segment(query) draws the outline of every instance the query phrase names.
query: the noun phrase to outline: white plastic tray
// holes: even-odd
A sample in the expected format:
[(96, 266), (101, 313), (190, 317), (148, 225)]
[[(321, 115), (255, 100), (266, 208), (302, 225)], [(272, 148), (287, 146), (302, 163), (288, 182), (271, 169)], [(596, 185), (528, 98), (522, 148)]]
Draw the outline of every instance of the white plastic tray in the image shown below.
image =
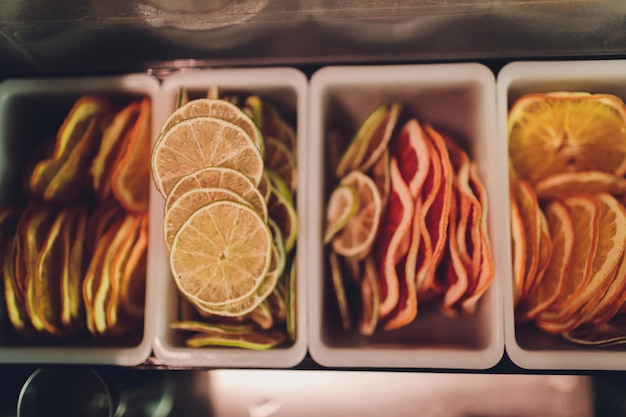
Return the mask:
[[(505, 232), (504, 202), (501, 197), (506, 195), (506, 179), (505, 148), (497, 140), (496, 129), (495, 81), (490, 69), (478, 64), (462, 64), (332, 67), (323, 68), (313, 75), (310, 86), (308, 155), (312, 162), (308, 171), (310, 211), (307, 228), (309, 279), (309, 350), (314, 360), (323, 366), (356, 367), (439, 368), (484, 369), (494, 366), (502, 357), (504, 344), (502, 315), (501, 282), (507, 278), (500, 266), (505, 262), (508, 245)], [(476, 315), (447, 318), (435, 308), (422, 307), (414, 323), (404, 328), (390, 332), (380, 332), (368, 338), (342, 330), (332, 294), (322, 242), (325, 190), (326, 136), (330, 127), (340, 127), (346, 132), (354, 132), (367, 115), (381, 103), (398, 100), (404, 103), (406, 111), (422, 122), (445, 128), (463, 141), (463, 145), (478, 164), (480, 175), (486, 185), (489, 201), (489, 232), (497, 272), (493, 283), (482, 299)]]
[[(544, 93), (552, 91), (577, 91), (595, 93), (612, 93), (626, 101), (626, 61), (621, 60), (597, 61), (526, 62), (514, 62), (505, 66), (498, 75), (497, 95), (498, 109), (498, 136), (501, 143), (507, 144), (507, 128), (506, 123), (509, 107), (514, 100), (527, 93)], [(513, 293), (510, 252), (505, 254), (507, 261), (499, 265), (505, 274), (504, 291), (505, 341), (507, 352), (513, 362), (522, 368), (530, 369), (555, 370), (626, 370), (626, 347), (606, 349), (578, 346), (568, 342), (557, 336), (552, 336), (541, 332), (530, 324), (520, 325), (515, 323), (513, 304)], [(507, 218), (504, 224), (509, 225), (509, 211), (507, 207), (503, 214)], [(506, 240), (510, 240), (510, 228), (505, 226)]]
[[(19, 186), (25, 159), (36, 144), (36, 133), (47, 124), (53, 124), (52, 131), (58, 128), (75, 100), (85, 94), (104, 94), (112, 98), (123, 99), (149, 97), (155, 104), (159, 87), (157, 80), (149, 75), (132, 74), (123, 76), (72, 78), (12, 79), (4, 81), (0, 85), (0, 204), (14, 203), (19, 200), (17, 193), (22, 192)], [(4, 293), (0, 299), (0, 324), (0, 363), (83, 364), (103, 364), (133, 366), (143, 362), (150, 356), (153, 324), (152, 305), (147, 294), (144, 330), (139, 341), (123, 346), (104, 347), (86, 342), (79, 345), (68, 342), (32, 345), (18, 340), (10, 335), (8, 319), (4, 315)], [(147, 273), (147, 292), (160, 273), (148, 260)], [(148, 249), (148, 258), (154, 258), (154, 251), (151, 244)], [(149, 231), (151, 235), (155, 232), (152, 226)]]
[(161, 124), (174, 109), (179, 87), (187, 88), (190, 98), (206, 96), (209, 87), (218, 86), (221, 94), (255, 94), (270, 100), (297, 126), (297, 149), (298, 179), (297, 207), (299, 222), (299, 231), (297, 243), (297, 333), (295, 342), (289, 346), (260, 351), (218, 347), (204, 348), (188, 348), (168, 325), (177, 319), (178, 298), (176, 285), (169, 271), (169, 256), (164, 242), (162, 224), (164, 201), (160, 195), (153, 208), (158, 229), (152, 236), (152, 243), (159, 254), (152, 260), (155, 268), (163, 273), (155, 292), (155, 302), (159, 307), (156, 313), (156, 326), (153, 348), (157, 361), (170, 366), (203, 367), (231, 367), (240, 368), (253, 367), (290, 368), (300, 363), (306, 354), (306, 276), (309, 272), (307, 242), (303, 237), (308, 234), (307, 225), (303, 220), (307, 218), (306, 182), (307, 160), (304, 132), (306, 132), (307, 82), (305, 75), (296, 69), (284, 68), (203, 70), (176, 73), (165, 78), (162, 85), (159, 110)]

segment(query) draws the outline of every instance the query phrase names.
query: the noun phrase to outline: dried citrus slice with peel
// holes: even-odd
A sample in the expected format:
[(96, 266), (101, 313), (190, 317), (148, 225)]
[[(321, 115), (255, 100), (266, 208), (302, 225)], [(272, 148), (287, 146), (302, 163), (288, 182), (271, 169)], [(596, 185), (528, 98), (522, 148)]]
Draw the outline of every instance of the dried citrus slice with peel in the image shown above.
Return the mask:
[(116, 114), (111, 122), (104, 131), (98, 152), (92, 162), (89, 171), (89, 175), (93, 189), (100, 201), (107, 199), (110, 195), (111, 191), (110, 177), (114, 166), (124, 148), (127, 133), (135, 124), (140, 111), (140, 105), (139, 101), (133, 101)]
[(378, 286), (378, 271), (374, 257), (371, 253), (364, 261), (363, 273), (360, 282), (360, 302), (358, 326), (359, 333), (365, 336), (369, 336), (373, 334), (378, 326), (380, 301)]
[(512, 250), (513, 288), (514, 304), (516, 307), (524, 296), (523, 291), (526, 272), (526, 257), (528, 256), (526, 250), (526, 234), (524, 226), (524, 220), (521, 213), (520, 208), (511, 188), (510, 193), (510, 206), (511, 224)]
[(584, 319), (582, 323), (592, 323), (600, 325), (607, 323), (617, 314), (620, 307), (626, 300), (626, 291), (623, 290), (626, 284), (626, 262), (624, 262), (624, 256), (622, 256), (612, 281), (605, 294), (593, 305), (591, 310)]
[(188, 191), (179, 197), (168, 209), (164, 217), (164, 233), (166, 245), (170, 250), (175, 235), (180, 227), (189, 216), (199, 208), (214, 201), (223, 200), (231, 200), (252, 207), (248, 201), (236, 193), (227, 189), (219, 188), (196, 188)]
[(626, 343), (626, 316), (620, 315), (615, 317), (607, 323), (598, 325), (594, 324), (584, 324), (573, 330), (568, 331), (562, 335), (565, 339), (571, 342), (582, 345), (602, 347), (607, 347)]
[(109, 112), (110, 108), (109, 104), (101, 98), (93, 95), (90, 95), (79, 98), (74, 104), (57, 133), (55, 147), (52, 155), (48, 158), (38, 163), (33, 169), (29, 184), (32, 191), (39, 195), (43, 195), (45, 189), (59, 169), (66, 161), (71, 153), (84, 135), (93, 119), (99, 115)]
[(354, 217), (359, 207), (359, 197), (357, 188), (353, 185), (338, 185), (332, 192), (328, 201), (326, 213), (326, 223), (324, 236), (323, 240), (324, 244), (330, 243), (335, 235), (346, 226), (349, 221)]
[(381, 202), (384, 210), (389, 198), (391, 185), (390, 174), (390, 152), (386, 149), (367, 174), (372, 178), (378, 189), (381, 197)]
[(144, 214), (143, 219), (138, 236), (127, 259), (124, 260), (124, 268), (120, 284), (119, 295), (122, 310), (125, 316), (129, 317), (142, 319), (144, 315), (146, 285), (147, 263), (147, 257), (149, 218), (148, 214)]
[(185, 103), (174, 111), (163, 123), (161, 129), (161, 136), (176, 124), (182, 121), (197, 117), (210, 116), (230, 122), (238, 126), (244, 130), (262, 154), (263, 152), (263, 138), (260, 131), (254, 122), (245, 112), (235, 105), (225, 100), (213, 98), (207, 98), (203, 99), (195, 99)]
[(24, 303), (24, 300), (20, 293), (17, 283), (18, 279), (16, 275), (15, 266), (17, 258), (17, 239), (12, 237), (5, 246), (2, 268), (3, 281), (4, 285), (4, 298), (7, 315), (11, 324), (15, 330), (22, 338), (27, 340), (33, 338), (36, 333), (30, 322)]
[(129, 212), (139, 212), (144, 211), (148, 208), (150, 173), (150, 164), (146, 155), (150, 153), (151, 115), (151, 102), (149, 98), (144, 98), (141, 102), (139, 115), (127, 141), (123, 154), (114, 166), (111, 181), (112, 192), (121, 205)]
[(361, 259), (365, 257), (373, 244), (377, 233), (382, 213), (382, 204), (378, 189), (372, 179), (365, 174), (359, 171), (353, 171), (340, 181), (340, 185), (354, 186), (357, 190), (358, 196), (358, 208), (356, 213), (340, 231), (335, 236), (332, 241), (332, 247), (337, 253), (346, 257), (357, 257)]
[(283, 180), (292, 195), (296, 191), (297, 185), (297, 177), (296, 158), (292, 151), (284, 144), (274, 137), (269, 136), (265, 138), (266, 151), (264, 155), (264, 163), (266, 168), (274, 172)]
[(342, 156), (336, 169), (336, 177), (343, 178), (352, 171), (357, 170), (366, 171), (372, 167), (387, 147), (390, 140), (400, 114), (402, 106), (400, 103), (394, 102), (395, 103), (381, 105), (370, 114), (361, 125)]
[(252, 180), (255, 186), (259, 183), (263, 168), (263, 159), (259, 150), (250, 137), (244, 130), (232, 123), (212, 117), (199, 117), (179, 122), (163, 134), (153, 148), (151, 165), (154, 183), (161, 194), (166, 197), (179, 179), (202, 168), (211, 167), (225, 167), (238, 170)]
[(170, 254), (170, 265), (176, 283), (180, 291), (188, 298), (208, 303), (226, 303), (253, 294), (259, 287), (269, 270), (271, 262), (273, 245), (271, 231), (261, 216), (248, 206), (238, 203), (224, 200), (211, 203), (195, 211), (180, 228), (174, 239)]
[(406, 264), (406, 257), (405, 255), (396, 266), (396, 272), (398, 277), (399, 289), (399, 296), (397, 304), (390, 314), (386, 316), (383, 326), (384, 330), (392, 330), (406, 326), (414, 320), (418, 311), (418, 302), (414, 271), (407, 271)]
[(224, 334), (222, 333), (240, 334), (251, 333), (256, 329), (251, 325), (233, 325), (215, 324), (194, 320), (183, 320), (170, 323), (170, 328), (179, 330), (183, 330), (206, 334)]
[(235, 334), (227, 333), (216, 335), (211, 335), (197, 334), (186, 339), (186, 345), (190, 347), (198, 347), (217, 346), (242, 348), (261, 351), (269, 349), (281, 344), (285, 339), (285, 335), (282, 331), (272, 330), (268, 332), (258, 332), (242, 334)]
[(239, 171), (230, 168), (218, 167), (207, 167), (196, 171), (195, 171), (183, 177), (175, 184), (166, 200), (164, 211), (166, 214), (175, 202), (188, 191), (199, 188), (220, 188), (229, 190), (239, 195), (249, 202), (252, 207), (260, 213), (264, 213), (262, 218), (267, 219), (267, 206), (264, 198), (251, 180)]
[(334, 293), (341, 319), (341, 323), (344, 330), (349, 330), (352, 326), (352, 313), (351, 313), (346, 292), (340, 256), (335, 251), (330, 251), (329, 257), (331, 280), (333, 287)]
[(618, 97), (605, 94), (562, 93), (525, 95), (514, 102), (509, 113), (508, 126), (509, 157), (515, 174), (533, 184), (554, 174), (569, 172), (597, 170), (612, 173), (622, 177), (626, 172), (626, 110), (623, 102)]
[(287, 299), (286, 303), (287, 307), (286, 322), (286, 326), (287, 334), (290, 340), (295, 341), (297, 334), (297, 255), (295, 255), (292, 260), (292, 261), (287, 278)]
[[(379, 308), (381, 318), (387, 317), (397, 305), (400, 293), (398, 273), (396, 267), (400, 261), (407, 253), (411, 237), (411, 228), (414, 216), (414, 203), (409, 190), (400, 173), (396, 159), (392, 156), (390, 169), (391, 177), (391, 193), (389, 201), (380, 221), (380, 229), (377, 234), (374, 252), (379, 270), (379, 288), (380, 304)], [(414, 267), (408, 270), (409, 274), (415, 271)]]
[(533, 290), (525, 300), (522, 314), (525, 319), (533, 319), (542, 311), (550, 307), (561, 295), (564, 289), (565, 283), (569, 276), (569, 270), (574, 250), (574, 225), (567, 209), (559, 200), (553, 200), (546, 206), (545, 213), (551, 237), (553, 250), (547, 269)]
[(572, 195), (583, 194), (595, 194), (604, 192), (616, 195), (626, 194), (626, 178), (609, 173), (600, 171), (582, 171), (580, 172), (568, 172), (555, 174), (543, 179), (536, 184), (534, 188), (539, 198), (545, 199), (554, 198), (561, 198)]
[(404, 125), (400, 131), (394, 138), (391, 144), (392, 149), (392, 155), (397, 158), (399, 167), (404, 180), (407, 184), (413, 198), (416, 198), (420, 192), (425, 181), (429, 170), (430, 160), (429, 156), (430, 150), (427, 144), (428, 140), (424, 131), (419, 123), (416, 119), (411, 119)]
[(258, 306), (247, 315), (247, 318), (253, 322), (259, 327), (263, 330), (268, 330), (274, 326), (274, 318), (268, 304), (267, 305), (267, 300), (262, 301)]
[(294, 247), (295, 247), (298, 233), (298, 218), (296, 210), (292, 203), (290, 198), (280, 191), (278, 187), (270, 186), (270, 198), (267, 203), (268, 215), (278, 226), (282, 233), (285, 251), (287, 253), (291, 252)]

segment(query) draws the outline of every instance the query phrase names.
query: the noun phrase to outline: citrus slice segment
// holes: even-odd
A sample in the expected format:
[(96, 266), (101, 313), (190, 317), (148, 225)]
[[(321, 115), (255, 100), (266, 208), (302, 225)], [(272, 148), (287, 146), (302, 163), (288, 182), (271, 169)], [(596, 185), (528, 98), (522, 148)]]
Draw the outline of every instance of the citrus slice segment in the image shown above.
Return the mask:
[(273, 246), (271, 232), (263, 219), (251, 207), (231, 201), (216, 201), (200, 208), (191, 215), (180, 228), (174, 239), (170, 254), (170, 265), (176, 283), (179, 289), (187, 298), (207, 303), (226, 303), (253, 294), (261, 284), (270, 267)]
[(198, 117), (179, 122), (163, 134), (153, 148), (151, 164), (154, 183), (161, 194), (166, 198), (176, 182), (181, 178), (200, 169), (208, 167), (225, 167), (238, 170), (251, 179), (255, 186), (259, 183), (263, 168), (263, 159), (259, 150), (247, 133), (239, 127), (229, 122), (212, 117)]
[(182, 121), (197, 117), (209, 116), (230, 122), (238, 126), (244, 130), (262, 154), (263, 152), (263, 138), (260, 131), (252, 119), (241, 109), (228, 101), (215, 98), (204, 98), (191, 100), (178, 107), (163, 123), (160, 131), (162, 135), (176, 124)]
[(151, 115), (151, 102), (149, 98), (145, 98), (141, 101), (139, 116), (126, 141), (126, 145), (121, 157), (114, 166), (111, 179), (112, 192), (121, 205), (129, 212), (138, 212), (146, 210), (148, 206), (150, 175), (150, 163), (146, 155), (150, 153)]
[(290, 197), (281, 192), (278, 187), (270, 186), (270, 196), (267, 203), (268, 217), (274, 221), (278, 226), (282, 234), (285, 252), (290, 253), (296, 244), (298, 232), (298, 216), (296, 210), (291, 201)]
[(340, 185), (352, 186), (356, 188), (358, 195), (358, 207), (357, 212), (339, 232), (335, 236), (332, 241), (333, 248), (337, 253), (346, 257), (356, 257), (360, 259), (364, 258), (372, 246), (374, 242), (378, 229), (382, 212), (382, 204), (378, 189), (372, 179), (365, 174), (359, 171), (353, 171), (340, 181)]
[(326, 225), (323, 240), (324, 244), (330, 243), (332, 239), (338, 232), (344, 228), (357, 212), (359, 205), (358, 189), (353, 185), (338, 185), (332, 192), (329, 198), (326, 213)]
[(336, 177), (343, 178), (352, 171), (357, 170), (366, 171), (374, 165), (387, 147), (397, 123), (401, 111), (402, 105), (397, 102), (392, 102), (394, 103), (381, 105), (370, 114), (361, 125), (342, 156), (336, 170)]
[[(390, 162), (391, 184), (391, 193), (389, 201), (380, 221), (380, 228), (377, 235), (374, 252), (379, 270), (380, 319), (387, 317), (397, 305), (400, 295), (400, 284), (396, 266), (407, 253), (410, 241), (417, 237), (411, 235), (411, 228), (414, 216), (414, 203), (409, 190), (400, 173), (396, 158), (392, 157)], [(408, 274), (414, 273), (415, 268), (408, 269)]]
[(411, 193), (411, 196), (415, 199), (420, 192), (428, 174), (431, 161), (429, 156), (430, 150), (427, 143), (428, 139), (419, 122), (415, 119), (411, 119), (405, 124), (397, 135), (395, 135), (391, 143), (392, 155), (396, 158), (404, 180), (407, 184)]
[(535, 288), (524, 301), (523, 313), (515, 313), (526, 319), (532, 319), (544, 310), (550, 307), (556, 300), (560, 298), (569, 275), (569, 271), (574, 251), (574, 225), (567, 209), (564, 204), (557, 200), (553, 200), (546, 206), (545, 214), (551, 238), (553, 250), (547, 269), (537, 284)]
[(127, 133), (135, 124), (140, 112), (140, 103), (137, 101), (133, 101), (116, 114), (111, 122), (104, 131), (98, 152), (93, 159), (89, 172), (92, 187), (96, 195), (101, 202), (105, 200), (111, 195), (111, 189), (110, 174), (124, 147)]
[(610, 172), (622, 177), (626, 172), (626, 112), (623, 102), (618, 97), (602, 94), (559, 93), (555, 94), (536, 94), (524, 96), (514, 102), (510, 110), (508, 119), (509, 157), (516, 175), (533, 183), (556, 173), (595, 170)]
[(341, 323), (344, 330), (350, 330), (352, 326), (352, 315), (346, 294), (345, 284), (340, 257), (336, 252), (330, 250), (329, 257), (331, 280), (341, 320)]
[(191, 173), (183, 177), (175, 184), (167, 198), (165, 204), (164, 212), (167, 213), (180, 197), (190, 190), (201, 188), (217, 188), (229, 190), (244, 198), (257, 212), (262, 213), (262, 218), (267, 219), (267, 206), (264, 198), (251, 180), (239, 171), (230, 168), (220, 167), (207, 167)]
[(591, 323), (599, 325), (609, 322), (618, 312), (621, 306), (626, 300), (626, 291), (623, 290), (626, 284), (626, 263), (623, 255), (616, 270), (614, 278), (606, 292), (598, 302), (593, 305), (591, 310), (588, 315), (584, 318), (583, 323)]
[(568, 331), (562, 335), (568, 341), (578, 344), (590, 346), (607, 347), (626, 343), (626, 316), (620, 315), (615, 317), (607, 323), (598, 325), (594, 324), (584, 324), (573, 330)]
[(567, 172), (555, 174), (545, 178), (538, 182), (534, 187), (538, 197), (543, 199), (558, 198), (579, 194), (595, 194), (604, 192), (616, 195), (626, 194), (626, 178), (609, 173), (600, 171), (582, 171), (580, 172)]
[[(165, 240), (168, 250), (170, 249), (175, 235), (186, 219), (195, 211), (199, 208), (214, 201), (223, 200), (228, 200), (237, 202), (252, 207), (245, 199), (236, 193), (227, 189), (219, 188), (196, 188), (188, 191), (180, 196), (168, 209), (164, 217), (164, 232)], [(263, 215), (263, 213), (258, 214)]]
[(265, 167), (278, 175), (283, 180), (291, 194), (295, 193), (297, 186), (297, 165), (296, 158), (292, 151), (284, 144), (274, 137), (268, 136), (265, 140), (266, 151), (264, 155), (264, 161)]
[(360, 334), (366, 336), (373, 335), (377, 327), (380, 313), (380, 300), (378, 286), (379, 278), (374, 256), (371, 254), (365, 258), (363, 272), (360, 282), (360, 302), (358, 328)]

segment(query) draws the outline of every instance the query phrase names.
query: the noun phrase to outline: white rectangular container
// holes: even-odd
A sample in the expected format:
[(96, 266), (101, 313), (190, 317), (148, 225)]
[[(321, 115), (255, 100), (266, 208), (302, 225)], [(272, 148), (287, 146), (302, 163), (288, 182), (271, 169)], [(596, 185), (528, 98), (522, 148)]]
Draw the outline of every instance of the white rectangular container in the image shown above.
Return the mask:
[[(462, 64), (332, 67), (323, 68), (313, 75), (310, 84), (308, 155), (311, 161), (308, 171), (310, 211), (307, 228), (309, 279), (309, 350), (314, 360), (323, 366), (348, 367), (425, 368), (487, 369), (498, 363), (502, 357), (504, 344), (502, 319), (501, 284), (506, 278), (501, 267), (509, 247), (505, 232), (505, 220), (506, 170), (504, 148), (496, 138), (495, 78), (486, 66), (469, 63)], [(326, 256), (322, 241), (329, 181), (325, 178), (329, 129), (340, 128), (345, 134), (353, 134), (364, 120), (377, 106), (393, 100), (403, 102), (405, 115), (452, 132), (477, 163), (480, 175), (486, 187), (488, 200), (488, 229), (496, 267), (496, 275), (490, 287), (481, 300), (476, 314), (454, 318), (445, 317), (435, 306), (421, 306), (414, 322), (406, 327), (389, 332), (379, 331), (369, 337), (362, 337), (356, 332), (343, 331), (332, 290)]]
[[(155, 125), (154, 106), (158, 96), (159, 84), (155, 78), (144, 74), (132, 74), (121, 76), (98, 77), (10, 79), (0, 83), (0, 204), (11, 204), (20, 201), (22, 191), (21, 180), (27, 159), (31, 151), (36, 147), (44, 132), (54, 134), (77, 99), (85, 94), (101, 94), (121, 103), (148, 96), (152, 102), (152, 132), (154, 140)], [(150, 288), (160, 273), (149, 260), (155, 256), (151, 244), (148, 249), (146, 308), (143, 330), (136, 340), (129, 340), (107, 346), (89, 341), (76, 342), (68, 341), (30, 343), (19, 340), (14, 334), (6, 314), (4, 292), (0, 298), (0, 363), (81, 364), (101, 364), (131, 366), (143, 363), (150, 356), (154, 315), (151, 311)], [(148, 233), (155, 234), (152, 224)]]
[[(507, 65), (499, 72), (497, 80), (498, 130), (499, 142), (508, 144), (507, 125), (507, 118), (510, 107), (514, 101), (524, 95), (532, 93), (544, 93), (558, 91), (600, 93), (610, 93), (626, 101), (626, 60), (599, 60), (597, 61), (523, 62), (514, 62)], [(500, 266), (505, 275), (504, 292), (505, 342), (507, 352), (513, 362), (524, 369), (559, 370), (626, 370), (626, 347), (600, 348), (581, 346), (571, 343), (560, 337), (544, 333), (531, 324), (520, 324), (515, 322), (513, 298), (512, 261), (509, 252), (506, 252), (507, 261)], [(511, 238), (509, 224), (509, 212), (508, 204), (505, 210), (506, 221), (503, 223), (507, 241)]]
[(305, 220), (308, 212), (306, 188), (307, 158), (304, 137), (306, 130), (307, 80), (303, 72), (290, 68), (236, 69), (202, 70), (175, 73), (165, 78), (162, 85), (159, 113), (161, 124), (175, 109), (179, 88), (185, 88), (190, 99), (205, 97), (209, 88), (218, 86), (220, 95), (257, 95), (275, 105), (280, 112), (296, 128), (297, 144), (297, 213), (299, 218), (297, 245), (297, 280), (296, 309), (297, 319), (296, 338), (293, 344), (261, 351), (222, 347), (190, 348), (185, 346), (181, 333), (170, 329), (170, 323), (178, 319), (178, 290), (170, 272), (169, 257), (163, 236), (163, 221), (164, 199), (160, 196), (153, 209), (157, 214), (159, 231), (153, 235), (152, 244), (158, 248), (159, 256), (153, 260), (164, 276), (159, 281), (155, 293), (155, 301), (159, 308), (156, 312), (156, 326), (153, 348), (157, 361), (170, 366), (197, 367), (246, 368), (250, 367), (287, 368), (297, 365), (306, 356), (306, 277), (308, 273), (307, 249), (305, 237), (307, 233)]

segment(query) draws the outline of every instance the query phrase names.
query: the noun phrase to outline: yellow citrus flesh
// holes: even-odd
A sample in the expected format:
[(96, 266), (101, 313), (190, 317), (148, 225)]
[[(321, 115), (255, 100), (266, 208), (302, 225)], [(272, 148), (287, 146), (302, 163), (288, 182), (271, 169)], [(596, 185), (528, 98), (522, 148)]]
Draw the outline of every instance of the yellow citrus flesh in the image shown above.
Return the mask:
[(219, 188), (231, 191), (239, 195), (249, 202), (252, 207), (261, 214), (264, 219), (267, 219), (267, 206), (264, 198), (251, 180), (239, 171), (230, 168), (218, 167), (207, 167), (191, 173), (183, 177), (175, 184), (166, 200), (165, 207), (165, 214), (169, 211), (171, 207), (182, 195), (191, 190), (199, 188)]
[(261, 217), (252, 208), (239, 203), (228, 201), (216, 201), (195, 211), (180, 228), (174, 239), (170, 253), (170, 265), (176, 283), (181, 293), (191, 300), (197, 300), (204, 303), (227, 303), (254, 293), (263, 281), (270, 267), (272, 255), (272, 237), (269, 228)]
[(259, 150), (248, 134), (239, 127), (229, 122), (212, 117), (199, 117), (179, 122), (163, 134), (153, 148), (151, 165), (154, 183), (163, 196), (167, 197), (176, 182), (184, 176), (206, 167), (225, 167), (238, 170), (252, 180), (255, 186), (259, 183), (263, 170), (263, 159)]
[(516, 101), (511, 108), (508, 119), (509, 156), (515, 174), (534, 184), (550, 175), (567, 172), (598, 170), (622, 176), (626, 171), (626, 113), (622, 101), (615, 96), (559, 93), (557, 94), (536, 94), (524, 96)]
[(259, 129), (251, 118), (237, 106), (225, 100), (213, 98), (205, 98), (188, 101), (179, 107), (166, 119), (161, 128), (161, 135), (178, 123), (185, 120), (197, 117), (210, 116), (230, 122), (242, 128), (253, 141), (262, 154), (263, 152), (263, 138)]

